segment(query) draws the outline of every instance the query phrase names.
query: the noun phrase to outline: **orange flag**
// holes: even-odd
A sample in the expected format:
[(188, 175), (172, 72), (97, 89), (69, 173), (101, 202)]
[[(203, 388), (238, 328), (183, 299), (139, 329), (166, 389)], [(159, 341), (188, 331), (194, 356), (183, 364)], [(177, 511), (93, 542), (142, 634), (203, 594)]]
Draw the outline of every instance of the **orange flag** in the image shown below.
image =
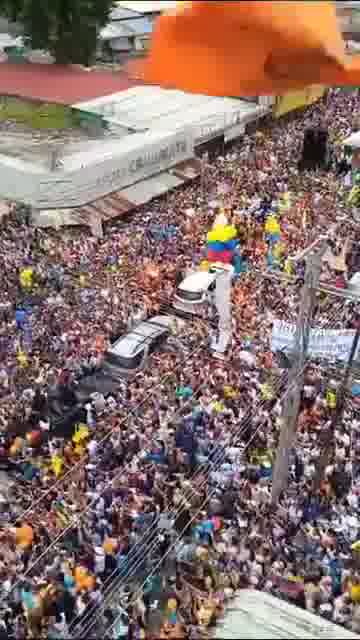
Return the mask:
[(256, 0), (223, 2), (197, 0), (193, 2), (180, 3), (177, 11), (162, 16), (157, 23), (149, 56), (140, 72), (145, 81), (165, 87), (198, 93), (220, 96), (262, 95), (279, 94), (313, 84), (323, 84), (329, 86), (360, 85), (360, 56), (351, 59), (346, 56), (344, 42), (337, 23), (335, 3), (324, 1), (260, 1)]

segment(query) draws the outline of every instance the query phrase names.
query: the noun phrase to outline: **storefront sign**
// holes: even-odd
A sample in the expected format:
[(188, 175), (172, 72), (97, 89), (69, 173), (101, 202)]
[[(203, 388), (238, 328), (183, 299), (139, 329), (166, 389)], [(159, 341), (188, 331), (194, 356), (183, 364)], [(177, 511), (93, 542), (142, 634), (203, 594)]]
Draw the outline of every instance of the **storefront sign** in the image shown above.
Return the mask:
[[(176, 138), (144, 149), (131, 154), (120, 163), (109, 173), (100, 176), (95, 184), (101, 188), (106, 185), (112, 190), (114, 185), (120, 184), (122, 188), (126, 186), (131, 185), (150, 175), (156, 175), (165, 169), (185, 160), (189, 158), (189, 142), (186, 136), (182, 136), (178, 135)], [(116, 190), (120, 187), (116, 185)]]
[(125, 188), (164, 171), (194, 157), (194, 149), (193, 138), (190, 132), (153, 134), (135, 134), (125, 143), (120, 141), (100, 152), (104, 147), (94, 145), (90, 152), (80, 155), (68, 156), (63, 162), (62, 168), (55, 171), (45, 171), (28, 163), (11, 158), (0, 157), (0, 172), (2, 177), (0, 189), (0, 197), (6, 200), (24, 202), (39, 210), (52, 209), (75, 208), (94, 201), (111, 193)]

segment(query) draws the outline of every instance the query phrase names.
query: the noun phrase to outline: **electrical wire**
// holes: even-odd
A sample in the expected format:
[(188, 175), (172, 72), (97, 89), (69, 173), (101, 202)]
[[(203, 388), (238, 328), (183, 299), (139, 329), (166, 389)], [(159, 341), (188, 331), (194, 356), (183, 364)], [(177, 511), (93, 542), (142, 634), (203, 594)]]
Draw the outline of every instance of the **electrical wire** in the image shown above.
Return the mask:
[[(84, 465), (87, 461), (86, 455), (70, 468), (68, 472), (48, 489), (38, 500), (34, 502), (16, 519), (15, 523), (20, 521), (33, 512), (36, 507), (56, 488), (56, 489), (73, 473)], [(183, 364), (181, 363), (173, 368), (172, 371), (165, 375), (155, 388), (133, 409), (128, 414), (121, 422), (122, 425), (128, 420), (130, 415), (136, 415), (136, 412), (154, 395), (154, 391), (163, 385), (167, 378), (171, 378), (176, 370)], [(38, 564), (47, 554), (49, 550), (55, 546), (73, 527), (73, 519), (71, 522), (59, 535), (31, 565), (27, 570), (23, 577), (26, 577)], [(193, 357), (202, 350), (203, 346), (200, 346), (191, 353), (186, 355), (185, 361)], [(110, 437), (112, 432), (110, 431), (100, 440), (98, 444), (103, 445)], [(19, 583), (19, 581), (13, 585), (11, 591), (17, 587)], [(87, 512), (88, 508), (82, 513), (82, 517)]]
[[(23, 574), (21, 579), (14, 583), (11, 588), (6, 597), (18, 586), (23, 579), (29, 575), (42, 559), (44, 559), (50, 550), (56, 546), (64, 537), (68, 533), (73, 529), (75, 523), (77, 524), (80, 519), (83, 518), (93, 505), (98, 498), (98, 496), (94, 501), (90, 502), (80, 515), (78, 514), (72, 519), (68, 525), (59, 535), (30, 566)], [(136, 411), (148, 401), (148, 399), (153, 397), (154, 393), (154, 387), (151, 393), (143, 400), (131, 411), (130, 415), (136, 415)], [(172, 376), (177, 369), (183, 365), (183, 360), (174, 367), (170, 373), (168, 373), (156, 387), (157, 388), (164, 384), (164, 380)], [(204, 348), (201, 344), (189, 355), (193, 356), (200, 352)], [(111, 435), (110, 431), (99, 443), (103, 443)], [(124, 474), (125, 469), (123, 468), (119, 471), (119, 476)], [(128, 464), (127, 468), (130, 468), (132, 461)], [(0, 603), (4, 601), (6, 598), (0, 599)], [(125, 419), (125, 421), (129, 419), (129, 414)], [(112, 478), (110, 485), (116, 478)], [(109, 486), (107, 484), (103, 491)], [(43, 495), (41, 499), (45, 499)]]
[[(31, 566), (27, 571), (26, 575), (37, 565), (40, 560), (44, 558), (50, 549), (57, 544), (72, 527), (73, 525), (71, 524), (56, 539), (39, 557)], [(68, 473), (60, 479), (60, 481), (54, 485), (49, 489), (48, 493), (53, 490), (54, 486), (57, 486), (67, 478), (69, 474), (74, 472), (75, 469), (79, 468), (85, 461), (80, 461), (70, 469)], [(44, 494), (35, 504), (33, 504), (29, 507), (20, 518), (29, 513), (33, 510), (35, 505), (39, 504), (45, 497), (48, 494)], [(154, 393), (150, 393), (134, 410), (128, 413), (132, 414), (150, 398)], [(85, 509), (81, 514), (76, 516), (76, 520), (81, 519), (85, 514), (92, 506), (92, 503)], [(172, 372), (166, 375), (159, 384), (158, 386), (162, 385), (167, 377), (171, 376), (178, 367), (175, 367)], [(112, 433), (106, 435), (98, 444), (102, 444)], [(129, 418), (128, 417), (123, 420), (125, 421)], [(122, 474), (124, 471), (122, 469)], [(13, 589), (14, 587), (18, 585), (14, 585)]]
[[(104, 589), (107, 584), (111, 582), (113, 577), (120, 570), (116, 569), (107, 579), (105, 585), (103, 585), (102, 592), (106, 597), (111, 594), (120, 589), (125, 579), (128, 581), (136, 571), (143, 563), (143, 559), (145, 552), (153, 552), (159, 546), (159, 542), (155, 540), (151, 542), (152, 546), (144, 547), (144, 545), (150, 540), (144, 541), (146, 536), (149, 540), (152, 536), (156, 523), (154, 523), (151, 531), (146, 534), (138, 541), (133, 549), (133, 554), (130, 552), (128, 557), (125, 559), (127, 560), (126, 575), (120, 575), (115, 584), (112, 584), (109, 589)], [(129, 566), (128, 560), (131, 559), (131, 555), (136, 555), (136, 546), (138, 554), (141, 554), (141, 560), (133, 567)], [(183, 506), (174, 513), (171, 512), (166, 514), (170, 520), (174, 521), (174, 518), (179, 516), (185, 509)], [(215, 472), (211, 467), (215, 465), (215, 461), (213, 461), (205, 466), (210, 467), (207, 476), (203, 481), (203, 485), (208, 481), (210, 473)], [(201, 474), (200, 468), (189, 481), (193, 484), (196, 480), (196, 476)], [(237, 430), (237, 439), (240, 439), (242, 431), (247, 427), (244, 425), (243, 429)], [(291, 388), (287, 388), (280, 402), (284, 399)], [(303, 373), (308, 363), (306, 363), (302, 371), (298, 375), (299, 378)], [(88, 618), (94, 613), (89, 611)], [(106, 606), (106, 600), (101, 606)], [(221, 456), (224, 460), (226, 453)], [(265, 404), (260, 402), (260, 406), (256, 409), (260, 409), (261, 404)], [(336, 311), (334, 311), (333, 316), (335, 315)], [(293, 385), (296, 381), (294, 379)], [(84, 621), (82, 618), (82, 625)], [(187, 499), (190, 499), (189, 495)], [(160, 515), (157, 520), (158, 522)]]
[[(143, 540), (145, 536), (136, 544), (137, 550), (141, 555), (135, 566), (131, 567), (127, 566), (127, 571), (126, 575), (119, 576), (118, 580), (110, 585), (110, 587), (105, 593), (105, 600), (101, 603), (99, 612), (96, 617), (96, 620), (112, 598), (114, 593), (120, 591), (123, 585), (135, 576), (137, 570), (143, 563), (145, 554), (149, 555), (154, 553), (158, 548), (161, 542), (161, 533), (159, 533), (157, 539), (150, 542), (145, 549)], [(182, 515), (187, 509), (187, 506), (182, 506), (174, 512), (166, 513), (167, 517), (174, 521), (174, 519)], [(81, 634), (87, 636), (95, 621), (90, 620), (90, 626), (85, 628), (81, 627)], [(244, 451), (264, 425), (260, 424), (243, 450)], [(234, 446), (241, 437), (241, 429), (236, 432), (238, 434), (231, 443)], [(209, 477), (205, 478), (198, 488), (199, 493), (204, 488), (202, 487), (208, 483)], [(219, 466), (220, 467), (226, 457), (226, 453), (222, 453)], [(256, 412), (267, 402), (263, 401), (260, 405), (256, 407)], [(110, 582), (114, 574), (118, 572), (117, 568), (106, 582)], [(89, 611), (86, 619), (88, 619), (93, 615), (93, 611)], [(82, 626), (84, 622), (84, 618), (82, 616)], [(153, 531), (158, 527), (153, 527)], [(214, 469), (210, 471), (213, 473)]]
[[(140, 594), (141, 594), (144, 587), (148, 581), (156, 572), (161, 567), (168, 556), (176, 547), (179, 542), (184, 536), (184, 535), (204, 509), (204, 508), (215, 494), (217, 490), (217, 487), (211, 491), (187, 524), (180, 533), (164, 555), (158, 562), (134, 594), (133, 598), (129, 605), (130, 606), (135, 603)], [(111, 633), (115, 628), (121, 617), (120, 614), (106, 631), (106, 634)], [(257, 430), (247, 444), (245, 450), (249, 447), (259, 431)], [(86, 633), (90, 633), (88, 628)]]
[[(191, 526), (198, 516), (204, 509), (205, 504), (207, 504), (211, 498), (216, 492), (217, 488), (214, 488), (212, 492), (208, 495), (202, 504), (197, 511), (193, 516), (186, 526), (178, 536), (176, 540), (172, 543), (167, 551), (153, 568), (141, 585), (137, 589), (133, 597), (132, 601), (128, 603), (128, 607), (134, 604), (149, 580), (161, 567), (167, 557), (171, 552), (175, 548), (186, 532)], [(106, 630), (106, 634), (111, 633), (115, 628), (117, 624), (120, 619), (121, 615), (118, 615), (111, 625)], [(87, 635), (94, 625), (87, 628)], [(246, 448), (251, 444), (250, 440), (246, 447)]]
[[(50, 495), (62, 485), (71, 475), (73, 473), (82, 468), (87, 461), (87, 456), (84, 455), (63, 475), (46, 490), (37, 500), (32, 501), (30, 505), (19, 515), (14, 520), (11, 525), (12, 526), (25, 519), (29, 515)], [(120, 421), (120, 425), (124, 424), (128, 421), (129, 416), (143, 406), (148, 400), (150, 396), (146, 396), (136, 407), (128, 412), (126, 416)], [(169, 375), (172, 375), (173, 371), (170, 374), (166, 374), (162, 380), (154, 387), (152, 389), (153, 392), (163, 385)], [(98, 442), (98, 445), (103, 445), (111, 436), (111, 430)], [(130, 276), (124, 283), (125, 288), (131, 282), (132, 278)], [(4, 530), (7, 527), (3, 527)]]
[[(68, 480), (71, 475), (84, 466), (87, 462), (87, 456), (85, 455), (73, 465), (71, 467), (65, 474), (54, 483), (41, 495), (41, 497), (34, 501), (19, 515), (15, 519), (11, 526), (25, 519), (29, 515), (50, 495), (61, 486), (64, 482)], [(125, 417), (121, 420), (120, 425), (125, 424), (130, 416), (141, 408), (149, 399), (151, 395), (148, 395), (133, 409), (129, 411)], [(167, 373), (158, 384), (152, 388), (151, 394), (163, 385), (167, 378), (173, 375), (174, 371), (173, 369), (168, 375)], [(111, 437), (112, 433), (110, 430), (98, 443), (99, 446), (103, 445)], [(192, 353), (191, 356), (196, 354)]]
[[(162, 514), (159, 514), (156, 522), (152, 523), (152, 529), (145, 534), (142, 538), (129, 553), (128, 559), (135, 555), (136, 555), (137, 549), (143, 558), (143, 550), (144, 540), (146, 536), (149, 540), (152, 536), (153, 532), (157, 528), (157, 524)], [(202, 473), (202, 468), (205, 467), (208, 471), (209, 475), (213, 470), (211, 468), (216, 462), (216, 456), (217, 455), (213, 456), (216, 451), (212, 453), (213, 460), (212, 462), (208, 462), (204, 464), (199, 467), (194, 475), (189, 481), (194, 483), (196, 474), (200, 476)], [(252, 416), (252, 411), (248, 411), (247, 420), (245, 424), (240, 427), (240, 432), (246, 429)], [(278, 389), (274, 390), (274, 394), (280, 389), (283, 383), (280, 379)], [(113, 574), (106, 580), (106, 583), (110, 582), (112, 578)], [(259, 407), (263, 405), (267, 401), (262, 401), (264, 402), (260, 402)], [(222, 445), (220, 445), (216, 448), (222, 450)], [(112, 573), (117, 573), (117, 568), (116, 570)], [(245, 416), (243, 416), (243, 421), (245, 420)], [(184, 496), (181, 497), (185, 500)], [(176, 513), (172, 516), (175, 517)], [(280, 303), (276, 306), (278, 306), (282, 303)], [(104, 584), (103, 589), (104, 591)], [(129, 570), (129, 564), (128, 567)]]
[[(137, 545), (139, 553), (141, 553), (141, 557), (143, 557), (144, 551), (144, 540), (145, 536), (143, 536), (143, 538), (139, 541), (138, 541)], [(136, 547), (132, 549), (133, 553), (132, 555), (131, 551), (127, 559), (128, 561), (136, 552)], [(127, 563), (127, 571), (128, 577), (130, 577), (130, 573), (131, 563), (129, 568), (129, 563)], [(334, 318), (336, 314), (336, 310), (333, 310), (332, 317), (333, 318)], [(112, 574), (107, 580), (106, 583), (110, 582), (112, 578)], [(147, 537), (149, 538), (151, 537), (151, 533), (147, 533)], [(194, 477), (189, 481), (193, 482), (196, 481)], [(201, 473), (201, 469), (197, 472), (199, 476)], [(169, 517), (174, 515), (170, 513), (171, 514), (167, 514), (168, 516)], [(289, 391), (289, 388), (288, 388), (286, 393), (290, 392)], [(331, 321), (331, 317), (327, 319)], [(213, 471), (211, 468), (209, 472)], [(302, 371), (301, 373), (298, 375), (302, 375)], [(153, 547), (155, 546), (153, 541)], [(114, 573), (118, 572), (116, 570)], [(211, 464), (215, 464), (214, 462)]]
[[(129, 580), (130, 576), (129, 572), (130, 570), (129, 565), (127, 568), (127, 574), (126, 576), (119, 576), (119, 578), (117, 581), (116, 585), (113, 585), (111, 589), (108, 590), (109, 595), (109, 599), (112, 599), (112, 595), (115, 591), (119, 591), (119, 590), (124, 582), (124, 577), (125, 577), (127, 582)], [(143, 557), (146, 551), (150, 552), (151, 551), (155, 551), (158, 546), (159, 546), (158, 541), (152, 542), (152, 546), (150, 549), (149, 547), (144, 549), (143, 546), (144, 545), (143, 540), (139, 541), (143, 544), (142, 545), (140, 549), (141, 553), (141, 559), (137, 564), (136, 566), (132, 568), (134, 572), (143, 562)], [(184, 507), (182, 507), (182, 511), (178, 510), (175, 515), (180, 515), (184, 511)], [(287, 390), (283, 397), (278, 402), (282, 402), (285, 397), (288, 390)], [(239, 434), (237, 431), (238, 434), (237, 439), (241, 439), (241, 429)], [(208, 479), (206, 477), (202, 484), (205, 485)], [(168, 517), (172, 516), (172, 520), (174, 516), (170, 513), (171, 514), (167, 513), (167, 517)], [(100, 606), (102, 607), (106, 606), (107, 601), (106, 601)], [(110, 581), (112, 576), (111, 576), (107, 579), (106, 583)], [(191, 480), (191, 482), (195, 480), (194, 476)], [(91, 612), (88, 616), (93, 614), (93, 612)], [(211, 473), (215, 470), (211, 469)], [(224, 458), (226, 456), (222, 456), (224, 460)], [(117, 570), (113, 573), (115, 573), (119, 570)], [(261, 424), (259, 428), (261, 428)], [(109, 593), (111, 590), (111, 594)], [(83, 624), (84, 620), (82, 620)]]
[[(332, 314), (332, 315), (333, 320), (336, 316), (337, 310), (336, 311), (334, 310)], [(273, 278), (274, 276), (274, 274), (271, 274), (270, 277)], [(287, 283), (288, 285), (288, 278), (286, 278)], [(328, 315), (327, 321), (328, 320), (330, 319)], [(140, 543), (141, 545), (142, 541), (141, 539)], [(264, 275), (263, 273), (262, 275)]]

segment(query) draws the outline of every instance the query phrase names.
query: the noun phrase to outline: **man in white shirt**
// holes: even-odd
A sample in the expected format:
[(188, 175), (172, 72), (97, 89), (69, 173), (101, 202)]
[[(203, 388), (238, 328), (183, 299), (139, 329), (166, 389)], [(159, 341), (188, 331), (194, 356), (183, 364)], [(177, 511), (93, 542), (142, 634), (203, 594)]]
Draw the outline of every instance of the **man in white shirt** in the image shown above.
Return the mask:
[(91, 439), (87, 446), (87, 447), (89, 454), (90, 459), (92, 460), (96, 457), (98, 449), (98, 443), (95, 439)]

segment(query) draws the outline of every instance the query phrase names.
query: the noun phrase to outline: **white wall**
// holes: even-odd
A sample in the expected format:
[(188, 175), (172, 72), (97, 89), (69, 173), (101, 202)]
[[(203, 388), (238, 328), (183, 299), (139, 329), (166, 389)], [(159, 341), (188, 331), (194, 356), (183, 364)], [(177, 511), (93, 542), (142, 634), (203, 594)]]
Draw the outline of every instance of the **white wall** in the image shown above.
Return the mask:
[(194, 156), (194, 144), (192, 135), (186, 131), (173, 134), (151, 135), (143, 136), (139, 134), (130, 140), (139, 140), (139, 144), (120, 142), (110, 158), (108, 155), (100, 160), (95, 155), (93, 163), (87, 158), (83, 165), (79, 162), (72, 162), (72, 169), (64, 169), (53, 172), (40, 170), (29, 163), (22, 162), (0, 155), (0, 198), (24, 202), (38, 209), (71, 208), (83, 205), (133, 184), (148, 177), (159, 173)]
[(225, 141), (226, 143), (230, 141), (234, 140), (240, 137), (245, 134), (246, 127), (242, 124), (238, 124), (233, 127), (226, 130), (224, 135)]

